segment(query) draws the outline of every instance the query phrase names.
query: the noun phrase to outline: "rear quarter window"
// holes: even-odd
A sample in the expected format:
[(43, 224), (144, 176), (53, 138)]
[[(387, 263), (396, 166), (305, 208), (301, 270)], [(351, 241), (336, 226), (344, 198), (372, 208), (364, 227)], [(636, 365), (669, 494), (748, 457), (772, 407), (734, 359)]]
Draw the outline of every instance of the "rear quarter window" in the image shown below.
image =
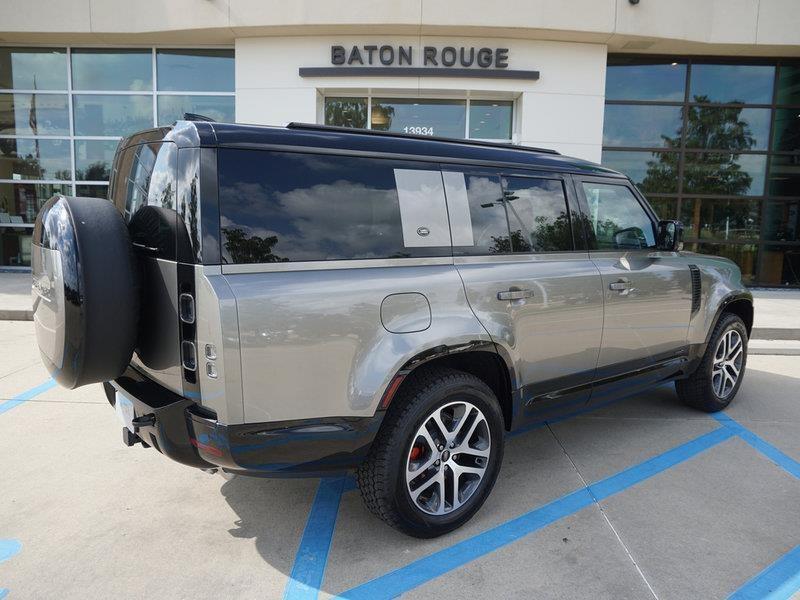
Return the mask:
[(451, 254), (447, 216), (441, 175), (437, 166), (417, 162), (328, 155), (225, 148), (219, 150), (218, 160), (222, 250), (223, 262), (230, 264), (401, 258), (447, 256)]

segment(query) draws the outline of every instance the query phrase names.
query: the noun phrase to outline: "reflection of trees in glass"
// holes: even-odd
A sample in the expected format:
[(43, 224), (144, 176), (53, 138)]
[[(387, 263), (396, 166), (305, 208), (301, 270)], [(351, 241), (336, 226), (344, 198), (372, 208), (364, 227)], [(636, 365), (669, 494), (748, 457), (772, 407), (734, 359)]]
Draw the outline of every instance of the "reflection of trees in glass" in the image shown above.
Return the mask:
[(99, 161), (92, 163), (84, 170), (76, 170), (76, 177), (78, 180), (91, 181), (108, 181), (110, 178), (110, 171), (108, 167), (108, 163), (105, 161)]
[(375, 103), (372, 108), (372, 129), (384, 131), (390, 131), (395, 111), (395, 107), (391, 105), (387, 105)]
[(260, 237), (255, 235), (247, 236), (241, 228), (221, 228), (226, 239), (225, 247), (233, 263), (237, 264), (246, 263), (263, 263), (288, 262), (288, 259), (277, 256), (272, 251), (278, 240), (277, 236)]
[(328, 99), (325, 104), (325, 123), (331, 125), (358, 128), (367, 128), (367, 103), (362, 99)]
[[(685, 147), (690, 148), (716, 148), (724, 151), (708, 151), (686, 154), (683, 177), (683, 188), (694, 193), (729, 195), (747, 194), (753, 179), (737, 162), (741, 151), (751, 149), (757, 143), (746, 120), (741, 119), (742, 107), (690, 106), (683, 127), (676, 132), (675, 138), (661, 135), (667, 149), (679, 149), (681, 145), (681, 134), (685, 132)], [(645, 190), (656, 190), (671, 189), (678, 178), (678, 153), (654, 153), (641, 186)], [(709, 103), (708, 96), (694, 96), (694, 102)]]

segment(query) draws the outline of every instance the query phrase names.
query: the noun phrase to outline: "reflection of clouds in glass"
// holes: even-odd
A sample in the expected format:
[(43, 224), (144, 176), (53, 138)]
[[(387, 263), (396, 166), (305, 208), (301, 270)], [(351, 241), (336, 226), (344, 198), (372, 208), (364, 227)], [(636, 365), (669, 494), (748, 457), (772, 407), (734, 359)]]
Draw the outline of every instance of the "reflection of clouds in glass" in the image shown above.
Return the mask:
[[(362, 184), (341, 180), (328, 184), (318, 184), (308, 188), (298, 188), (285, 192), (269, 192), (264, 185), (253, 183), (238, 183), (221, 189), (221, 205), (237, 207), (232, 219), (224, 215), (220, 218), (224, 229), (242, 229), (247, 235), (263, 238), (277, 235), (278, 241), (274, 248), (275, 255), (298, 261), (349, 258), (369, 258), (384, 257), (402, 250), (396, 191), (370, 188)], [(245, 219), (237, 219), (236, 215), (259, 214), (258, 222), (266, 227), (254, 227), (244, 224)]]

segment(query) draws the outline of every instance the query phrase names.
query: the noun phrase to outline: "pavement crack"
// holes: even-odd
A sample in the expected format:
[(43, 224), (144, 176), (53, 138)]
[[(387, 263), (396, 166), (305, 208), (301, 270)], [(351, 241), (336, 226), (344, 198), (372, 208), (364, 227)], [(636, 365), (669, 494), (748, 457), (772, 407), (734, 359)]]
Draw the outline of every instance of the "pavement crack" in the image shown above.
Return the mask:
[(655, 600), (659, 600), (655, 591), (651, 585), (629, 549), (608, 517), (603, 507), (594, 495), (591, 490), (588, 483), (580, 471), (577, 465), (567, 451), (565, 447), (548, 422), (546, 426), (566, 457), (569, 461), (584, 487), (588, 490), (600, 512), (601, 515), (623, 549), (635, 569)]

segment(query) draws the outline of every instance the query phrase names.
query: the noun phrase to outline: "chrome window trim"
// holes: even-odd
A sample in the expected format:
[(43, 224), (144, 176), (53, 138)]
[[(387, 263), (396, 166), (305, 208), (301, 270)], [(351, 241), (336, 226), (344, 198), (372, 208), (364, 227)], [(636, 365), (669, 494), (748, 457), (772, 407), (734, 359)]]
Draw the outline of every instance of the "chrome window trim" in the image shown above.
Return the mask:
[(239, 274), (277, 272), (312, 271), (375, 268), (428, 266), (443, 266), (455, 264), (453, 257), (428, 257), (426, 258), (404, 258), (339, 260), (272, 263), (226, 264), (222, 265), (222, 274)]
[(524, 253), (489, 255), (455, 256), (453, 260), (455, 265), (479, 264), (517, 263), (553, 261), (587, 260), (590, 258), (588, 250), (578, 250), (576, 251), (542, 252), (538, 253)]

